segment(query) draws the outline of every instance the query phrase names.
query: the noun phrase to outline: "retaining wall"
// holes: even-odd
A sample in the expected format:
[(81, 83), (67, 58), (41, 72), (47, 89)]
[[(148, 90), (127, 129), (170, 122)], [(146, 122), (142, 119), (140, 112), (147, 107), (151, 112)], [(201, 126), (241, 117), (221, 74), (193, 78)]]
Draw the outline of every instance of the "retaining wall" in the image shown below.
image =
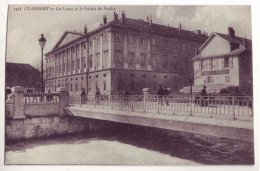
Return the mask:
[(90, 120), (86, 118), (75, 117), (71, 116), (42, 116), (40, 117), (29, 118), (21, 119), (7, 119), (6, 122), (6, 132), (5, 130), (6, 137), (6, 141), (24, 139), (36, 138), (53, 136), (58, 135), (65, 135), (74, 133), (78, 133), (86, 131), (88, 131), (90, 126)]

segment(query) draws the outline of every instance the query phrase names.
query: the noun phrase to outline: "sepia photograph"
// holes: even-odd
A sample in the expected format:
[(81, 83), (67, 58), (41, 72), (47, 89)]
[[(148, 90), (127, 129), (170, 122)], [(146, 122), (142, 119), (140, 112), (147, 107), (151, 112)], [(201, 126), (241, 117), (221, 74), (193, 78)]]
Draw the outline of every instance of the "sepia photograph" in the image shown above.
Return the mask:
[(5, 166), (34, 165), (87, 165), (128, 166), (205, 166), (212, 165), (255, 166), (254, 112), (253, 71), (253, 48), (251, 5), (245, 5), (61, 5), (9, 4), (7, 14), (5, 62), (5, 74), (0, 74), (4, 79), (5, 96), (4, 107), (4, 153), (3, 160)]

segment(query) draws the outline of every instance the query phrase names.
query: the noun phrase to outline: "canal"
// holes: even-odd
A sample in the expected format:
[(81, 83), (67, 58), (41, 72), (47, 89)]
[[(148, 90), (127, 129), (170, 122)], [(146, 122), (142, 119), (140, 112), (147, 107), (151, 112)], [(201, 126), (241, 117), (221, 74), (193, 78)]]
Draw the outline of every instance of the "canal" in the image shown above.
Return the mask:
[(29, 140), (24, 140), (14, 143), (9, 143), (6, 145), (5, 164), (87, 164), (95, 165), (99, 164), (106, 165), (205, 165), (243, 165), (254, 164), (254, 143), (243, 141), (224, 138), (219, 138), (181, 132), (164, 130), (161, 129), (130, 125), (123, 124), (109, 123), (105, 129), (92, 129), (84, 133), (57, 137), (52, 137)]

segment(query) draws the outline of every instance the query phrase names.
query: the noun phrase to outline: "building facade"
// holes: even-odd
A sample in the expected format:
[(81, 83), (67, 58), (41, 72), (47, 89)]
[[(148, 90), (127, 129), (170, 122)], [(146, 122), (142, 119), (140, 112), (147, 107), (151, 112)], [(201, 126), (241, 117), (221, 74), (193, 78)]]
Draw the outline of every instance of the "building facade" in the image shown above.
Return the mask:
[(228, 34), (212, 33), (205, 43), (199, 48), (199, 53), (193, 58), (194, 64), (194, 84), (193, 91), (197, 92), (201, 91), (202, 87), (206, 84), (207, 92), (217, 93), (223, 88), (231, 86), (248, 87), (252, 87), (252, 41), (248, 39), (235, 36), (235, 30), (229, 26), (228, 30)]
[(84, 33), (79, 33), (66, 31), (51, 51), (45, 54), (46, 60), (46, 70), (47, 78), (46, 85), (46, 90), (56, 91), (56, 87), (68, 87), (71, 95), (76, 95), (80, 93), (82, 88), (86, 89), (87, 94), (95, 94), (98, 87), (103, 95), (121, 94), (127, 89), (133, 94), (141, 94), (143, 88), (148, 87), (154, 92), (158, 89), (159, 85), (168, 87), (175, 91), (177, 91), (188, 83), (188, 73), (192, 72), (191, 56), (194, 56), (196, 49), (202, 45), (207, 38), (207, 36), (198, 30), (194, 32), (184, 30), (180, 27), (176, 28), (160, 25), (153, 23), (151, 19), (147, 18), (147, 21), (127, 18), (123, 11), (120, 19), (117, 13), (114, 13), (112, 22), (107, 22), (107, 17), (103, 15), (103, 23), (96, 29), (88, 32), (86, 24), (84, 28)]

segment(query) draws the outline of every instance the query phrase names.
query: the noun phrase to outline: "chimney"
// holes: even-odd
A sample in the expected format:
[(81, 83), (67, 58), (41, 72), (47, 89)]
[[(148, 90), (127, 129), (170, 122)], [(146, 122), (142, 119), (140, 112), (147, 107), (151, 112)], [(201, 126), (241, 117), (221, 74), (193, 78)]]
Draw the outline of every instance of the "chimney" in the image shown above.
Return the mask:
[(103, 20), (104, 26), (107, 22), (107, 18), (105, 14), (103, 17)]
[(118, 20), (118, 15), (115, 11), (114, 14), (114, 21)]
[(147, 17), (147, 23), (150, 23), (149, 17)]
[(228, 36), (231, 37), (235, 37), (235, 32), (233, 28), (232, 27), (228, 27)]
[(181, 27), (181, 23), (179, 23), (179, 31), (183, 30), (182, 29)]
[(150, 25), (152, 25), (152, 15), (150, 15)]
[(196, 50), (195, 54), (196, 56), (199, 55), (199, 51), (197, 47), (196, 46)]
[(198, 35), (201, 35), (201, 30), (195, 30), (194, 33)]
[(84, 33), (87, 34), (87, 24), (85, 24), (84, 27)]
[(125, 23), (125, 11), (122, 11), (122, 23)]

